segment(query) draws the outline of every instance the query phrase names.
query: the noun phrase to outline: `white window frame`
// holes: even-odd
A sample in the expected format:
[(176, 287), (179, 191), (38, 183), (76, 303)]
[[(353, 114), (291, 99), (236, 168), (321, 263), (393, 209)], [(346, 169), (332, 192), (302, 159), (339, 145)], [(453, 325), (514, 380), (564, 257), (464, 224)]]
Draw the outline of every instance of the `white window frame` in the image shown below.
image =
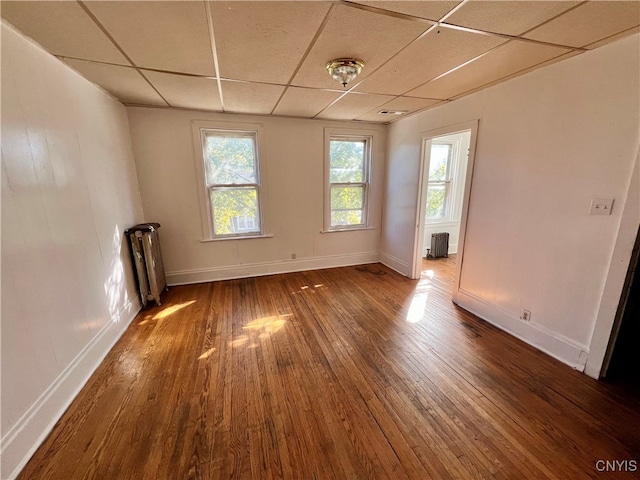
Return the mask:
[(445, 180), (441, 181), (427, 181), (427, 191), (430, 185), (441, 185), (445, 186), (444, 211), (443, 217), (431, 219), (427, 217), (427, 211), (425, 207), (425, 223), (430, 225), (448, 223), (452, 222), (455, 209), (456, 188), (455, 181), (458, 167), (459, 157), (460, 142), (457, 140), (453, 141), (431, 141), (429, 149), (434, 145), (448, 145), (451, 147), (448, 162)]
[[(261, 145), (262, 131), (262, 124), (241, 124), (198, 121), (193, 121), (192, 125), (198, 182), (198, 193), (201, 217), (203, 241), (213, 241), (268, 237), (273, 237), (265, 233), (265, 221), (263, 197), (264, 193), (261, 171), (262, 149)], [(247, 184), (211, 184), (207, 183), (206, 166), (206, 150), (205, 143), (207, 135), (215, 132), (253, 137), (254, 141), (254, 154), (256, 174), (256, 182)], [(260, 230), (256, 231), (227, 234), (215, 234), (213, 208), (211, 201), (211, 190), (226, 187), (251, 187), (256, 189)]]
[[(371, 186), (372, 154), (373, 146), (373, 135), (334, 129), (325, 129), (325, 135), (324, 202), (324, 232), (330, 232), (349, 231), (366, 229), (370, 228), (369, 201)], [(362, 182), (340, 182), (332, 183), (330, 180), (330, 167), (331, 163), (330, 154), (330, 146), (332, 140), (354, 141), (365, 141), (364, 156), (364, 173)], [(355, 225), (331, 225), (331, 187), (334, 185), (353, 186), (363, 186), (363, 222)]]

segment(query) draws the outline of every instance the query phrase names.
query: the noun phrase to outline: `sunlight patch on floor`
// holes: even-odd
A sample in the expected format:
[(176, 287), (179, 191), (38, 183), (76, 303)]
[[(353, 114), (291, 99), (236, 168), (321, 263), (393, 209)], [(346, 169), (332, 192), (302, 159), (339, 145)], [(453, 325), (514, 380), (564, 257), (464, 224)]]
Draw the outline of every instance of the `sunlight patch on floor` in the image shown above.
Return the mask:
[(410, 323), (419, 323), (424, 317), (426, 307), (429, 296), (429, 290), (432, 288), (431, 281), (434, 275), (433, 270), (427, 270), (425, 277), (421, 278), (417, 285), (406, 316), (406, 321)]
[(229, 346), (233, 348), (235, 348), (243, 345), (249, 341), (249, 336), (245, 335), (229, 342)]
[(206, 359), (217, 349), (214, 347), (209, 349), (197, 358), (200, 360)]
[(168, 307), (167, 307), (153, 317), (154, 320), (158, 320), (163, 319), (184, 308), (197, 302), (193, 300), (191, 301), (185, 302)]
[(293, 295), (297, 295), (297, 294), (310, 292), (311, 293), (315, 293), (316, 290), (325, 290), (329, 288), (323, 284), (316, 284), (311, 286), (309, 285), (304, 285), (300, 287), (300, 290), (292, 292), (290, 293)]
[(266, 317), (254, 320), (250, 322), (246, 325), (241, 328), (248, 330), (256, 331), (262, 333), (272, 334), (280, 330), (285, 325), (286, 321), (286, 317), (290, 316), (290, 314), (285, 315), (275, 316)]
[(232, 348), (236, 348), (242, 346), (249, 348), (256, 348), (259, 344), (259, 340), (265, 340), (282, 329), (287, 324), (287, 318), (292, 316), (292, 314), (277, 315), (259, 318), (251, 321), (241, 328), (247, 333), (227, 343)]
[(151, 313), (145, 315), (144, 319), (138, 323), (139, 326), (143, 326), (149, 324), (153, 320), (161, 320), (168, 317), (173, 314), (182, 309), (196, 303), (196, 299), (178, 304), (167, 306), (155, 315), (151, 317)]

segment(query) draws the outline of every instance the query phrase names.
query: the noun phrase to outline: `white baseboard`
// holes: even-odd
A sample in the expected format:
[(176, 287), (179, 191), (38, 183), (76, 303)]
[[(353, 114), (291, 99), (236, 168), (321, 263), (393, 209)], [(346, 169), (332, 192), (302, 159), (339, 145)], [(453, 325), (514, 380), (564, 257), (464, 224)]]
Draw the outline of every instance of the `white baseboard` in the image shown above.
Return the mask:
[(590, 377), (599, 381), (601, 372), (602, 365), (598, 366), (595, 366), (591, 364), (587, 363), (584, 370), (584, 373)]
[(208, 282), (269, 275), (347, 266), (380, 262), (380, 252), (365, 252), (363, 253), (317, 257), (283, 261), (267, 262), (199, 269), (166, 272), (167, 285), (172, 286)]
[[(457, 254), (458, 246), (458, 244), (450, 244), (448, 248), (448, 254)], [(422, 255), (423, 259), (427, 255), (429, 248), (425, 248), (427, 247), (423, 248), (423, 253)]]
[(457, 304), (463, 308), (530, 345), (577, 370), (583, 372), (589, 350), (587, 346), (578, 343), (535, 322), (525, 322), (516, 317), (511, 313), (491, 304), (467, 291), (460, 289), (457, 296)]
[(380, 262), (404, 276), (409, 277), (411, 276), (411, 266), (406, 262), (394, 256), (384, 252), (380, 253)]
[(1, 471), (1, 479), (15, 479), (33, 454), (50, 433), (56, 423), (79, 393), (94, 372), (140, 310), (140, 304), (137, 300), (123, 306), (115, 317), (126, 320), (114, 323), (110, 318), (104, 326), (21, 417), (18, 421), (0, 440), (0, 453), (2, 458)]

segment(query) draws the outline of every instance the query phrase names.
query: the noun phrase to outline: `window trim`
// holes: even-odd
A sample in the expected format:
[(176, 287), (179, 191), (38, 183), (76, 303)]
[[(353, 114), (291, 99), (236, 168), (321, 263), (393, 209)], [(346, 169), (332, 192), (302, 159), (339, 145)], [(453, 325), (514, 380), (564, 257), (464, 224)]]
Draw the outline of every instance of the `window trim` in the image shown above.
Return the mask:
[[(341, 129), (337, 129), (325, 128), (324, 177), (324, 192), (323, 233), (347, 231), (367, 230), (372, 229), (370, 218), (370, 207), (372, 159), (373, 145), (374, 135), (369, 131), (352, 131)], [(364, 173), (362, 182), (336, 182), (332, 183), (330, 180), (330, 146), (332, 140), (357, 141), (365, 141), (365, 146), (364, 150), (365, 158)], [(363, 186), (363, 223), (355, 225), (345, 225), (331, 226), (331, 190), (333, 185), (352, 186)]]
[[(198, 121), (192, 121), (198, 187), (197, 191), (200, 208), (202, 235), (202, 242), (256, 238), (269, 238), (274, 236), (267, 233), (265, 222), (265, 205), (264, 200), (265, 194), (263, 169), (261, 164), (263, 159), (262, 146), (263, 128), (261, 124), (253, 124), (226, 122)], [(256, 184), (208, 184), (205, 167), (206, 155), (205, 140), (209, 132), (216, 132), (252, 136), (254, 140), (254, 149), (256, 176)], [(228, 234), (215, 234), (213, 210), (211, 202), (211, 194), (212, 188), (255, 187), (256, 191), (258, 210), (258, 217), (260, 224), (260, 231)]]
[[(451, 146), (447, 169), (446, 180), (430, 182), (427, 177), (427, 190), (426, 195), (428, 195), (428, 189), (430, 185), (441, 185), (445, 186), (445, 198), (444, 215), (439, 218), (429, 219), (425, 208), (425, 224), (429, 225), (433, 225), (451, 223), (455, 208), (455, 199), (456, 189), (455, 180), (459, 166), (459, 160), (460, 140), (452, 140), (450, 141), (440, 141), (430, 142), (430, 150), (434, 144), (436, 145), (449, 145)], [(429, 167), (431, 159), (429, 157)]]

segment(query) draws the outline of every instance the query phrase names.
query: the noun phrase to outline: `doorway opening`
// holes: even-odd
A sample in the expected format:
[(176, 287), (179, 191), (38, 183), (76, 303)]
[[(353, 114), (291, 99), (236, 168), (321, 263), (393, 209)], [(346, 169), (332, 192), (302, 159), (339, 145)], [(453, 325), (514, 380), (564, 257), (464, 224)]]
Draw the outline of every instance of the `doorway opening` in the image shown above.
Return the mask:
[(639, 229), (628, 270), (611, 336), (608, 350), (603, 367), (602, 377), (609, 382), (618, 384), (640, 395), (640, 370), (637, 365), (637, 347), (640, 343), (640, 277), (637, 273), (640, 254), (640, 231)]
[(448, 234), (448, 246), (445, 251), (447, 255), (457, 253), (464, 188), (468, 159), (471, 131), (466, 131), (448, 135), (436, 137), (430, 140), (429, 159), (429, 168), (426, 189), (425, 219), (422, 254), (423, 258), (434, 256), (444, 256), (445, 252), (434, 253), (431, 243), (433, 234), (444, 233)]
[[(421, 179), (419, 190), (413, 263), (412, 278), (420, 278), (423, 273), (441, 269), (455, 273), (450, 281), (453, 298), (455, 303), (458, 288), (463, 256), (463, 247), (471, 185), (477, 128), (478, 121), (473, 121), (423, 133), (422, 140)], [(442, 258), (429, 259), (434, 256)]]

